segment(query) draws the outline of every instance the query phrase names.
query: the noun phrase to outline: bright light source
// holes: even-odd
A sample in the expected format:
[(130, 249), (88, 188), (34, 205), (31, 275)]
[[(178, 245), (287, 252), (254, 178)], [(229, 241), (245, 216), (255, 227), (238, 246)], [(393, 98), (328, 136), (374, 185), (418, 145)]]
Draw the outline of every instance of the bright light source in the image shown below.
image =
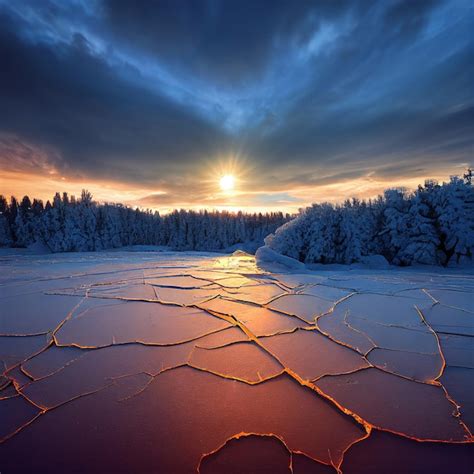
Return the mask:
[(220, 187), (223, 191), (228, 192), (233, 190), (235, 185), (235, 180), (234, 176), (230, 175), (225, 175), (223, 176), (222, 176), (219, 182)]

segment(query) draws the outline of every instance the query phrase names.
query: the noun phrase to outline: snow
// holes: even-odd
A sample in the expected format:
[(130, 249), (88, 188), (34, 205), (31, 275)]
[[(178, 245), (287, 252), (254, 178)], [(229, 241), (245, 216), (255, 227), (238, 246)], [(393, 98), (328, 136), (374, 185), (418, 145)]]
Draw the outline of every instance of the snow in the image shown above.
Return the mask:
[(278, 253), (267, 246), (262, 246), (257, 250), (255, 255), (257, 263), (263, 268), (270, 271), (295, 270), (304, 270), (305, 267), (304, 264), (293, 258)]
[(400, 189), (389, 189), (376, 199), (367, 201), (353, 199), (336, 206), (326, 203), (314, 204), (292, 219), (280, 213), (254, 214), (180, 210), (161, 217), (157, 212), (136, 210), (115, 204), (96, 204), (88, 192), (84, 190), (79, 200), (57, 192), (52, 203), (43, 203), (25, 196), (20, 203), (13, 197), (9, 203), (0, 194), (0, 247), (27, 247), (31, 253), (87, 251), (121, 248), (131, 248), (138, 251), (151, 250), (190, 250), (232, 252), (240, 250), (250, 253), (258, 253), (258, 261), (270, 268), (302, 268), (296, 261), (311, 265), (360, 264), (373, 268), (387, 267), (387, 263), (400, 266), (417, 265), (469, 266), (473, 264), (474, 244), (474, 189), (469, 178), (452, 177), (448, 183), (438, 184), (429, 180), (412, 194)]
[(93, 202), (91, 194), (84, 190), (79, 200), (56, 192), (52, 204), (48, 201), (45, 206), (40, 200), (31, 200), (26, 195), (19, 204), (14, 197), (9, 202), (0, 194), (0, 246), (28, 247), (37, 242), (53, 252), (94, 251), (135, 246), (155, 246), (179, 250), (224, 251), (231, 253), (238, 249), (253, 253), (263, 242), (264, 237), (288, 220), (289, 216), (282, 213), (251, 214), (210, 211), (191, 211), (179, 210), (163, 216), (149, 210), (132, 209), (119, 204), (100, 204)]
[(389, 267), (389, 263), (386, 258), (382, 255), (370, 255), (368, 256), (362, 256), (360, 259), (360, 263), (368, 267), (373, 268), (387, 269)]
[[(286, 223), (265, 239), (266, 245), (277, 252), (309, 264), (351, 264), (357, 262), (375, 263), (366, 259), (375, 255), (383, 255), (391, 264), (404, 266), (416, 264), (441, 265), (447, 266), (471, 261), (474, 253), (474, 188), (470, 182), (453, 177), (450, 182), (440, 185), (429, 181), (410, 194), (398, 189), (387, 190), (383, 197), (368, 201), (350, 200), (341, 205), (316, 204), (304, 210), (294, 219)], [(378, 257), (380, 265), (382, 260)]]

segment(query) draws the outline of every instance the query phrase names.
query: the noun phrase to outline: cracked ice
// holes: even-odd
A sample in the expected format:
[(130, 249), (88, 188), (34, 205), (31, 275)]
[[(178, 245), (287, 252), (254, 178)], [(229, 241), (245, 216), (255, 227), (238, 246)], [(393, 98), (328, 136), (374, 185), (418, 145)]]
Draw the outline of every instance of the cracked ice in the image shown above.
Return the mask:
[(243, 254), (228, 256), (198, 253), (150, 253), (104, 252), (91, 255), (7, 256), (0, 261), (0, 358), (2, 366), (0, 381), (0, 469), (5, 472), (244, 472), (341, 473), (394, 472), (472, 472), (474, 418), (473, 388), (474, 362), (474, 275), (439, 269), (346, 270), (277, 274), (258, 268), (253, 257)]

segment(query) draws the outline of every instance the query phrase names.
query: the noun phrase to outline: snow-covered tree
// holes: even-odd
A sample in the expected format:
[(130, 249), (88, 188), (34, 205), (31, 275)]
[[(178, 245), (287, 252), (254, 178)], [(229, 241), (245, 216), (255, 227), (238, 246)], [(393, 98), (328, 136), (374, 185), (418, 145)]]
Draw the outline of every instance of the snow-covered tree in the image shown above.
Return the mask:
[(434, 187), (431, 201), (434, 208), (434, 213), (436, 220), (436, 226), (440, 243), (438, 247), (439, 252), (443, 261), (440, 263), (448, 265), (453, 257), (458, 262), (462, 256), (472, 257), (474, 249), (474, 215), (473, 211), (474, 193), (474, 189), (469, 181), (464, 181), (454, 176), (450, 182), (441, 186)]
[(320, 204), (301, 211), (297, 217), (280, 228), (265, 240), (266, 244), (276, 251), (306, 263), (350, 263), (358, 261), (367, 255), (382, 254), (392, 263), (398, 265), (425, 264), (437, 264), (446, 265), (453, 261), (458, 262), (464, 258), (472, 258), (474, 251), (474, 189), (471, 183), (471, 172), (462, 179), (454, 177), (447, 183), (440, 185), (433, 181), (428, 181), (412, 194), (403, 189), (390, 189), (373, 201), (348, 200), (341, 205)]
[(472, 258), (474, 251), (474, 191), (471, 181), (471, 174), (467, 173), (463, 179), (453, 178), (447, 183), (439, 184), (430, 180), (411, 193), (398, 189), (390, 189), (376, 199), (368, 201), (353, 199), (339, 205), (315, 204), (303, 210), (293, 219), (281, 213), (253, 214), (207, 211), (195, 211), (177, 210), (163, 216), (149, 210), (134, 209), (118, 204), (101, 204), (94, 202), (90, 193), (84, 190), (79, 198), (57, 193), (51, 202), (43, 203), (25, 196), (19, 204), (13, 196), (9, 202), (0, 195), (0, 246), (26, 246), (35, 241), (41, 241), (54, 252), (73, 251), (91, 251), (140, 244), (166, 245), (177, 250), (223, 250), (239, 244), (252, 244), (255, 248), (264, 242), (273, 250), (306, 263), (354, 263), (369, 255), (382, 254), (392, 263), (399, 265), (424, 264), (449, 264)]
[(0, 246), (11, 246), (13, 243), (10, 226), (7, 216), (8, 210), (8, 203), (6, 198), (2, 195), (0, 195)]
[(138, 244), (166, 245), (178, 250), (222, 250), (233, 245), (253, 240), (256, 246), (263, 245), (263, 237), (283, 224), (290, 217), (278, 212), (264, 215), (210, 211), (200, 212), (181, 210), (162, 217), (159, 213), (148, 210), (132, 209), (119, 204), (99, 204), (93, 201), (91, 194), (84, 190), (79, 199), (64, 193), (55, 195), (52, 202), (47, 201), (45, 207), (40, 200), (31, 200), (26, 196), (20, 203), (13, 197), (9, 205), (5, 198), (0, 198), (0, 245), (26, 246), (38, 239), (54, 252), (77, 251), (91, 251)]

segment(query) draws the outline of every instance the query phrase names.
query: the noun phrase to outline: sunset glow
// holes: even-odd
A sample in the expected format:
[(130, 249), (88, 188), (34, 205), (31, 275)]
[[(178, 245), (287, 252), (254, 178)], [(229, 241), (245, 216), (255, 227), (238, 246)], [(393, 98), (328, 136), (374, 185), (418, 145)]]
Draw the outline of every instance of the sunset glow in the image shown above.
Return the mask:
[(228, 210), (234, 212), (243, 209), (249, 212), (262, 212), (280, 210), (293, 213), (315, 201), (322, 202), (326, 201), (336, 203), (341, 202), (349, 196), (361, 198), (372, 198), (382, 193), (387, 187), (405, 187), (410, 190), (414, 189), (426, 179), (447, 180), (450, 174), (462, 174), (465, 168), (465, 163), (455, 167), (442, 168), (437, 174), (420, 173), (413, 176), (402, 176), (395, 179), (388, 179), (382, 176), (370, 175), (353, 179), (338, 180), (336, 176), (327, 178), (327, 183), (318, 185), (302, 185), (298, 183), (291, 183), (283, 194), (277, 185), (265, 182), (257, 176), (243, 180), (238, 179), (239, 186), (229, 193), (221, 189), (219, 176), (211, 180), (191, 183), (186, 188), (188, 192), (181, 192), (180, 187), (154, 187), (152, 183), (138, 187), (124, 182), (67, 177), (54, 174), (13, 171), (2, 171), (0, 178), (1, 194), (8, 196), (14, 195), (20, 198), (26, 194), (46, 201), (51, 200), (56, 190), (60, 192), (66, 191), (71, 195), (79, 196), (85, 186), (98, 202), (120, 202), (133, 207), (148, 208), (164, 213), (170, 212), (175, 208)]
[[(153, 27), (142, 25), (149, 19), (140, 10), (102, 2), (54, 8), (54, 22), (45, 9), (0, 1), (0, 8), (4, 15), (1, 102), (4, 122), (0, 124), (0, 194), (51, 199), (56, 191), (77, 195), (86, 187), (98, 202), (111, 201), (167, 213), (176, 208), (294, 212), (315, 202), (374, 197), (390, 186), (404, 186), (411, 190), (428, 178), (447, 180), (450, 175), (461, 175), (472, 163), (472, 78), (470, 65), (470, 2), (427, 4), (416, 11), (392, 13), (388, 3), (373, 9), (353, 10), (343, 6), (308, 13), (304, 8), (289, 12), (284, 5), (266, 13), (267, 23), (244, 17), (244, 11), (218, 8), (213, 16), (203, 7), (200, 26), (176, 18), (193, 18), (173, 12), (179, 5), (153, 16)], [(247, 28), (236, 38), (226, 27), (237, 20)], [(278, 18), (292, 17), (287, 30)], [(385, 45), (371, 55), (373, 44)], [(178, 67), (174, 58), (182, 58)]]

